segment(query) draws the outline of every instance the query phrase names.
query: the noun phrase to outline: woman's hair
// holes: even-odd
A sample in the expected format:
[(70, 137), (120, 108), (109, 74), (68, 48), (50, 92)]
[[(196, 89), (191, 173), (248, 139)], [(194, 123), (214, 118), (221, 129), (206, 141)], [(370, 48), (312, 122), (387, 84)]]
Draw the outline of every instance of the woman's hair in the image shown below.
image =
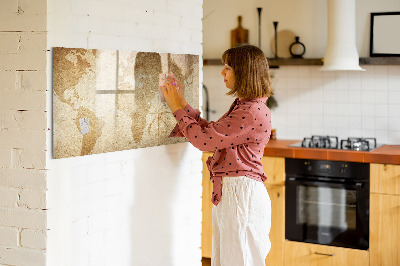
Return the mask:
[(222, 56), (222, 62), (233, 69), (235, 77), (235, 81), (234, 88), (229, 91), (226, 95), (233, 95), (242, 98), (250, 98), (252, 99), (262, 97), (268, 97), (273, 95), (269, 70), (268, 62), (262, 50), (255, 46), (251, 45), (241, 45), (234, 48), (229, 49), (224, 52)]

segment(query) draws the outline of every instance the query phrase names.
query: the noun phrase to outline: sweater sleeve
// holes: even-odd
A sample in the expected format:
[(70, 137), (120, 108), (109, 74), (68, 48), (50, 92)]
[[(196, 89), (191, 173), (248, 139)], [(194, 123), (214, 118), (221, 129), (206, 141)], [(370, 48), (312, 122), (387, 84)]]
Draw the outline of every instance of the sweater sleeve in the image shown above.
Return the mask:
[(208, 151), (216, 149), (221, 149), (231, 147), (234, 149), (234, 146), (253, 141), (252, 132), (255, 132), (256, 121), (254, 115), (249, 110), (239, 109), (234, 110), (227, 116), (222, 118), (217, 122), (208, 123), (208, 126), (203, 126), (197, 121), (191, 117), (184, 110), (180, 109), (174, 112), (174, 115), (178, 123), (180, 131), (192, 144), (194, 146), (202, 151)]
[[(206, 120), (200, 117), (200, 111), (196, 109), (195, 109), (188, 104), (187, 104), (185, 108), (184, 109), (188, 116), (191, 117), (199, 123), (199, 125), (203, 127), (208, 126), (209, 122)], [(169, 136), (170, 137), (185, 137), (180, 130), (179, 125), (180, 124), (177, 124), (172, 131)]]

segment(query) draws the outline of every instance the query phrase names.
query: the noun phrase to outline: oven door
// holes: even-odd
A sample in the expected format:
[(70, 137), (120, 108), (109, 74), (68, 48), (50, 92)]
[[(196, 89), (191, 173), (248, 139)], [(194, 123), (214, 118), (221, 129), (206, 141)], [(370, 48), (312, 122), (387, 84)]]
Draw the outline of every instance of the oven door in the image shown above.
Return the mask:
[(290, 177), (286, 177), (286, 201), (285, 212), (286, 218), (285, 229), (286, 239), (296, 241), (360, 249), (367, 250), (369, 245), (369, 187), (368, 183), (357, 183), (335, 182), (316, 180), (310, 181), (309, 178)]

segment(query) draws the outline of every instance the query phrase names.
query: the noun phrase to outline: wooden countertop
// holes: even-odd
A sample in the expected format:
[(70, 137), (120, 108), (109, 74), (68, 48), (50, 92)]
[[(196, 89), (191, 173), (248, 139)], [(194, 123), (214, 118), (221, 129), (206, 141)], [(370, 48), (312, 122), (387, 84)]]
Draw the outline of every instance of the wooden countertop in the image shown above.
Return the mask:
[(364, 151), (340, 150), (310, 148), (290, 147), (289, 145), (302, 141), (300, 140), (270, 140), (264, 151), (264, 156), (271, 156), (291, 158), (311, 159), (322, 160), (347, 161), (358, 162), (373, 163), (400, 164), (400, 145), (384, 145), (378, 148), (368, 152)]

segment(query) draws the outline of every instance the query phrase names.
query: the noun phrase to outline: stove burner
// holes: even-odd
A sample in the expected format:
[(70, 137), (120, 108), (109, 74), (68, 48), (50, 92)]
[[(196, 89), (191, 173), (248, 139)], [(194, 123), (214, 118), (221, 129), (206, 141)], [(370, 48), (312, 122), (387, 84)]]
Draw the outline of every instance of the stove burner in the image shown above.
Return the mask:
[(354, 137), (350, 137), (346, 139), (342, 139), (340, 142), (340, 147), (339, 144), (338, 137), (334, 136), (322, 136), (314, 135), (310, 138), (304, 138), (302, 142), (297, 143), (289, 145), (295, 147), (314, 148), (337, 149), (347, 150), (364, 151), (370, 151), (378, 147), (376, 140), (376, 138), (368, 138)]
[(345, 139), (341, 140), (341, 149), (349, 150), (364, 151), (368, 151), (372, 149), (375, 149), (377, 146), (376, 138), (347, 138), (349, 139)]
[(310, 138), (304, 138), (302, 142), (301, 147), (316, 148), (325, 148), (338, 149), (338, 137), (334, 136), (320, 136), (314, 135)]

